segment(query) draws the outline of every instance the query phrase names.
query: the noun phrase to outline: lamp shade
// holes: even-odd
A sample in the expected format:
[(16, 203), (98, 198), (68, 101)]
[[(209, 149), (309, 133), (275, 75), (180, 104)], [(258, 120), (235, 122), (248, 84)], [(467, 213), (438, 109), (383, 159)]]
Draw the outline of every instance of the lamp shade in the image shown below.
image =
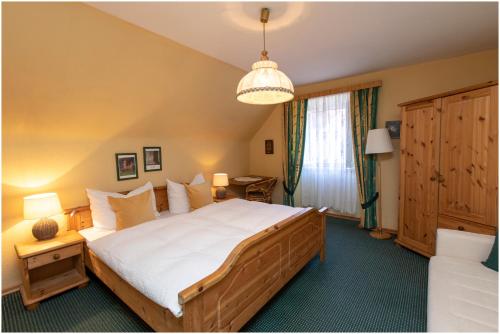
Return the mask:
[(393, 152), (393, 148), (390, 136), (388, 130), (385, 128), (381, 128), (377, 129), (373, 129), (369, 130), (367, 140), (365, 151), (365, 154), (373, 154)]
[(245, 75), (240, 81), (237, 88), (237, 100), (244, 103), (263, 105), (283, 103), (294, 99), (294, 88), (290, 79), (282, 72), (278, 70), (278, 65), (274, 61), (266, 60), (262, 60), (252, 64), (252, 71)]
[(217, 187), (221, 187), (228, 186), (229, 184), (228, 179), (228, 175), (225, 173), (215, 173), (213, 176), (213, 186)]
[(48, 217), (58, 214), (62, 213), (62, 210), (59, 199), (56, 193), (43, 193), (45, 194), (40, 194), (24, 197), (24, 219), (28, 220), (41, 218)]

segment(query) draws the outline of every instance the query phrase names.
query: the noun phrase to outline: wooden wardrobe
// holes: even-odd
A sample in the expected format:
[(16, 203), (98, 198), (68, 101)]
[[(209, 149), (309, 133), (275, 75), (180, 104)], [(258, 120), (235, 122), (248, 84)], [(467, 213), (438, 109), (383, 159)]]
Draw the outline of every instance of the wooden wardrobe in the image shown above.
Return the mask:
[(436, 232), (437, 228), (447, 228), (485, 234), (495, 234), (498, 223), (498, 89), (496, 81), (483, 84), (416, 100), (400, 104), (402, 120), (401, 128), (400, 191), (400, 204), (398, 236), (396, 242), (425, 256), (435, 255)]

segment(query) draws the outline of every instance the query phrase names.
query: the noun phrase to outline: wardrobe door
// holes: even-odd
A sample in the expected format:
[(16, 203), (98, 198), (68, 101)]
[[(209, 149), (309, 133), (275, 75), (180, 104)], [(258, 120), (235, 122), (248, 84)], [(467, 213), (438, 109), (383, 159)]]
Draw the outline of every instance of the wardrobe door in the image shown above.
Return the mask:
[(402, 109), (401, 141), (400, 198), (400, 211), (398, 237), (397, 242), (424, 255), (429, 256), (434, 255), (438, 207), (438, 185), (437, 181), (439, 157), (439, 119), (440, 115), (439, 111), (441, 99), (434, 100), (407, 106)]
[(439, 226), (475, 232), (494, 234), (497, 223), (498, 173), (498, 133), (497, 86), (493, 86), (443, 98), (441, 121), (441, 148), (439, 186)]

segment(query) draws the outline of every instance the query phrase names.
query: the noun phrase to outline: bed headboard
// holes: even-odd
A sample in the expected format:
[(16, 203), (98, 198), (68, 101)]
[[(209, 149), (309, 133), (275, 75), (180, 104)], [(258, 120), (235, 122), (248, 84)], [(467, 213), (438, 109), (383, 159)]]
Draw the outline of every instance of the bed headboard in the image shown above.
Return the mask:
[[(92, 227), (93, 225), (91, 214), (90, 205), (82, 206), (65, 210), (65, 214), (68, 215), (68, 230), (76, 230), (78, 231), (87, 228)], [(160, 186), (153, 189), (155, 194), (157, 210), (161, 212), (169, 209), (168, 203), (167, 188), (166, 186)], [(122, 194), (127, 194), (128, 190), (124, 192), (119, 192)]]

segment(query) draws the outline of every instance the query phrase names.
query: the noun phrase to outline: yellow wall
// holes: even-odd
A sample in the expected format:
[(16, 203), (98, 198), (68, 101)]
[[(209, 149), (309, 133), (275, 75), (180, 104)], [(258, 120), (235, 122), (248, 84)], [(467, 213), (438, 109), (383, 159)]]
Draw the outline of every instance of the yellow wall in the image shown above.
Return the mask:
[[(275, 188), (272, 199), (274, 203), (283, 203), (283, 189), (282, 182), (283, 178), (282, 167), (283, 137), (283, 103), (275, 106), (274, 110), (264, 122), (261, 127), (254, 135), (250, 143), (250, 173), (255, 175), (274, 176), (278, 177), (278, 183)], [(270, 139), (274, 141), (274, 154), (265, 154), (265, 140)]]
[[(400, 119), (400, 111), (396, 104), (406, 101), (475, 84), (498, 79), (498, 50), (491, 50), (483, 52), (447, 59), (396, 68), (319, 83), (295, 87), (297, 95), (376, 80), (383, 80), (383, 85), (379, 93), (378, 116), (378, 127), (384, 127), (386, 121)], [(275, 147), (282, 147), (282, 120), (283, 106), (277, 106), (252, 139), (250, 143), (250, 172), (256, 174), (263, 173), (267, 175), (282, 175), (281, 150), (274, 156), (265, 156), (263, 148), (265, 139), (275, 139)], [(381, 162), (383, 205), (382, 209), (384, 227), (397, 229), (398, 217), (399, 167), (399, 140), (393, 140), (395, 152), (388, 156), (382, 156)], [(282, 186), (280, 182), (277, 187), (274, 196), (275, 200), (282, 201)]]
[[(209, 179), (214, 171), (226, 171), (232, 176), (248, 173), (248, 141), (273, 108), (261, 108), (238, 103), (235, 98), (235, 89), (243, 71), (101, 12), (87, 5), (76, 3), (3, 3), (3, 99), (2, 250), (2, 288), (9, 288), (20, 282), (13, 247), (15, 242), (32, 239), (29, 222), (22, 222), (22, 197), (30, 194), (51, 191), (58, 192), (64, 209), (86, 204), (85, 187), (116, 191), (129, 190), (150, 180), (155, 185), (165, 185), (165, 177), (188, 182), (197, 171), (203, 171)], [(134, 152), (138, 153), (139, 179), (116, 182), (114, 154), (118, 152)], [(143, 173), (142, 146), (162, 146), (163, 170), (159, 172)]]

